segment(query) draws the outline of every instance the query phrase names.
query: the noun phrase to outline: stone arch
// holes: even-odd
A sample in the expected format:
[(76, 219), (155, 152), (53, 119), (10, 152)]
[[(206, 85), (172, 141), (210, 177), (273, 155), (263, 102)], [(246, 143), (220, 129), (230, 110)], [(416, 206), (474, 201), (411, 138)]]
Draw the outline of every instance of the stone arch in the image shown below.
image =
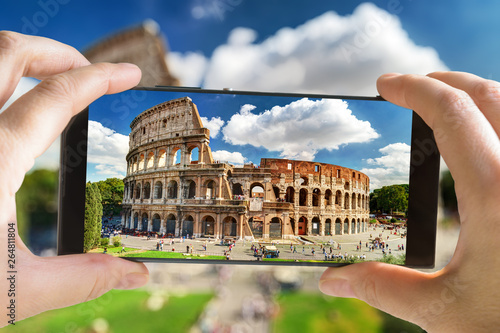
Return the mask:
[(361, 229), (361, 221), (359, 217), (357, 220), (357, 228), (356, 226), (357, 233), (360, 233)]
[(151, 184), (149, 181), (145, 183), (144, 188), (143, 198), (146, 199), (150, 199), (151, 191)]
[(264, 198), (265, 194), (264, 192), (265, 190), (264, 186), (260, 183), (256, 182), (258, 183), (252, 183), (250, 187), (250, 192), (251, 198)]
[(312, 206), (316, 207), (320, 206), (320, 202), (321, 192), (319, 188), (314, 188), (312, 194)]
[(165, 232), (167, 236), (171, 237), (175, 236), (176, 226), (177, 219), (175, 215), (176, 214), (171, 213), (167, 215), (166, 221)]
[(344, 190), (349, 190), (350, 188), (350, 183), (349, 182), (345, 182), (344, 186)]
[(202, 218), (202, 234), (206, 236), (215, 236), (215, 219), (214, 217), (210, 215), (207, 215)]
[(328, 188), (325, 192), (324, 200), (325, 206), (328, 206), (332, 204), (332, 191), (329, 189)]
[(193, 236), (194, 226), (194, 219), (191, 215), (187, 215), (182, 222), (181, 232), (181, 236), (188, 238)]
[(166, 150), (161, 148), (158, 154), (158, 164), (157, 162), (158, 167), (165, 167), (167, 162), (167, 157)]
[(172, 180), (168, 183), (167, 188), (167, 198), (170, 199), (176, 199), (178, 196), (178, 185), (176, 181), (174, 180)]
[(299, 184), (302, 186), (307, 186), (308, 184), (308, 176), (301, 176), (300, 180), (301, 179), (300, 181), (299, 179)]
[(188, 180), (185, 187), (185, 198), (190, 199), (194, 199), (196, 196), (196, 182), (193, 180)]
[(352, 210), (356, 209), (357, 205), (356, 204), (356, 194), (354, 193), (352, 193), (352, 198), (351, 196), (352, 200), (351, 209), (354, 209)]
[(355, 233), (356, 229), (355, 227), (356, 225), (356, 220), (353, 218), (351, 222), (351, 234), (355, 234), (356, 232)]
[(155, 232), (159, 233), (160, 232), (161, 224), (161, 219), (159, 214), (154, 214), (152, 218), (152, 231)]
[(141, 216), (141, 230), (144, 231), (148, 231), (148, 215), (147, 213), (143, 213)]
[(135, 194), (135, 198), (138, 199), (142, 198), (141, 197), (141, 185), (139, 182), (136, 186)]
[(138, 169), (138, 159), (136, 155), (133, 159), (132, 166), (132, 172), (136, 172)]
[(343, 234), (349, 234), (349, 221), (347, 217), (344, 221), (344, 230)]
[(154, 154), (153, 152), (149, 152), (147, 156), (146, 163), (146, 169), (153, 169), (154, 167)]
[(321, 224), (320, 219), (317, 217), (313, 217), (311, 223), (312, 221), (312, 227), (311, 231), (312, 235), (318, 235), (320, 234)]
[(129, 189), (129, 193), (127, 194), (129, 194), (128, 198), (131, 199), (135, 198), (134, 197), (134, 183), (132, 182), (131, 181)]
[(187, 164), (195, 164), (199, 163), (199, 159), (200, 149), (199, 150), (198, 146), (193, 146), (188, 149), (188, 159)]
[(358, 194), (357, 205), (358, 208), (361, 208), (362, 204), (361, 199), (361, 194)]
[(344, 209), (348, 209), (350, 208), (349, 193), (345, 193), (344, 204)]
[(301, 216), (299, 219), (298, 226), (298, 235), (306, 235), (307, 233), (307, 227), (308, 221), (306, 217), (305, 216)]
[(157, 181), (155, 184), (154, 189), (154, 199), (162, 199), (163, 195), (163, 183), (161, 181)]
[(243, 194), (243, 188), (241, 183), (237, 183), (233, 184), (233, 195), (237, 195), (242, 196)]
[(332, 233), (332, 223), (330, 218), (329, 218), (325, 220), (325, 226), (324, 235), (326, 236), (330, 236)]
[(335, 196), (335, 205), (341, 207), (342, 205), (342, 194), (340, 190), (337, 190)]
[(269, 227), (269, 237), (272, 238), (282, 238), (282, 223), (281, 219), (277, 217), (273, 217), (270, 222)]
[(280, 191), (279, 187), (275, 186), (273, 186), (273, 190), (276, 200), (278, 201), (280, 197)]
[(206, 198), (209, 199), (215, 198), (217, 194), (216, 191), (217, 188), (216, 183), (214, 180), (210, 179), (205, 182), (206, 193)]
[(144, 166), (145, 158), (144, 154), (140, 154), (138, 162), (138, 171), (144, 170)]
[(308, 204), (308, 193), (307, 189), (303, 188), (301, 188), (299, 194), (299, 206), (307, 206)]
[(133, 229), (137, 230), (138, 229), (139, 221), (139, 214), (137, 212), (134, 214), (133, 223)]
[(263, 236), (263, 221), (259, 219), (252, 217), (250, 219), (249, 217), (248, 223), (254, 237), (255, 238), (262, 238)]
[(172, 166), (180, 164), (181, 160), (181, 151), (180, 147), (173, 147), (170, 154), (168, 163), (171, 167)]
[(295, 195), (295, 189), (293, 187), (289, 186), (288, 188), (287, 186), (285, 197), (285, 201), (290, 203), (294, 203)]
[(342, 233), (342, 221), (338, 217), (335, 221), (335, 235), (341, 235)]
[(237, 222), (235, 218), (231, 216), (226, 216), (223, 221), (223, 236), (228, 236), (235, 237), (237, 233)]

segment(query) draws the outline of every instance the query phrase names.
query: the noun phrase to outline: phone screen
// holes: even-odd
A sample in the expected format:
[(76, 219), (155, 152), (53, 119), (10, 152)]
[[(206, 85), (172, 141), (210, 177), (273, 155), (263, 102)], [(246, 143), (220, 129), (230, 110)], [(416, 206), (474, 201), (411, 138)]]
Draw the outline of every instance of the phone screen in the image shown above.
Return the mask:
[(138, 90), (103, 97), (89, 106), (88, 117), (84, 251), (106, 253), (123, 257), (181, 260), (276, 261), (284, 262), (341, 264), (371, 260), (405, 264), (412, 121), (412, 111), (376, 99), (353, 99), (310, 96), (242, 94), (230, 92), (208, 92), (192, 90)]

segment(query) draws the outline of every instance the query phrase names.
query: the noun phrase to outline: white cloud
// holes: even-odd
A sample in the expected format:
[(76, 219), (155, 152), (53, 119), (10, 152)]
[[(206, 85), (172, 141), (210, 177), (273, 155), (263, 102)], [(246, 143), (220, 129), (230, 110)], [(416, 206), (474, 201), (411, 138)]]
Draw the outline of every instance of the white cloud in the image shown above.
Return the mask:
[(216, 138), (221, 128), (224, 124), (226, 122), (219, 117), (213, 117), (209, 120), (205, 117), (200, 117), (202, 121), (203, 126), (209, 129), (210, 131), (210, 137), (212, 138)]
[(212, 155), (215, 161), (226, 162), (236, 165), (242, 165), (247, 162), (246, 161), (247, 159), (239, 152), (231, 152), (224, 150), (218, 150), (220, 151), (216, 151), (212, 152)]
[(347, 101), (326, 99), (314, 101), (304, 98), (284, 106), (276, 106), (259, 114), (255, 114), (251, 112), (256, 107), (248, 104), (241, 107), (240, 112), (232, 116), (222, 131), (226, 142), (237, 145), (249, 144), (256, 147), (263, 147), (271, 151), (279, 151), (284, 158), (304, 160), (313, 160), (316, 153), (322, 149), (333, 150), (344, 144), (367, 142), (379, 136), (368, 121), (363, 121), (356, 118), (348, 108)]
[(378, 150), (383, 155), (380, 157), (366, 160), (367, 163), (374, 166), (374, 168), (364, 168), (360, 171), (364, 173), (370, 177), (370, 182), (371, 190), (382, 187), (383, 186), (397, 184), (409, 184), (410, 156), (410, 146), (404, 143), (392, 143)]
[(178, 78), (183, 86), (196, 87), (200, 87), (204, 75), (206, 71), (208, 61), (204, 55), (198, 52), (187, 52), (185, 55), (177, 52), (170, 52), (166, 58), (169, 70), (171, 71), (172, 75)]
[(89, 121), (88, 128), (88, 163), (96, 164), (95, 169), (97, 170), (97, 174), (109, 177), (116, 177), (121, 178), (125, 177), (126, 171), (126, 158), (129, 148), (129, 140), (128, 136), (118, 133), (111, 129), (104, 127), (101, 123), (94, 121)]
[[(230, 88), (263, 91), (311, 92), (334, 94), (367, 95), (377, 95), (375, 83), (378, 76), (387, 72), (416, 73), (425, 74), (432, 71), (448, 69), (433, 48), (416, 45), (402, 27), (399, 18), (370, 3), (365, 3), (358, 6), (351, 15), (341, 16), (331, 11), (314, 18), (295, 28), (284, 27), (259, 43), (255, 43), (257, 32), (248, 28), (237, 27), (230, 33), (227, 43), (217, 47), (208, 61), (208, 68), (202, 81), (205, 88)], [(179, 57), (191, 56), (187, 54)]]

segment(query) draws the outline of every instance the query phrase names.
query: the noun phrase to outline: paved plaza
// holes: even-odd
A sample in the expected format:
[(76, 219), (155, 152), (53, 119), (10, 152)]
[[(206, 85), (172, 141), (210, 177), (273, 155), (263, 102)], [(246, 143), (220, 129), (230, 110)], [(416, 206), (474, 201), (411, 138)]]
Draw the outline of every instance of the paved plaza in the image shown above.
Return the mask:
[[(303, 239), (285, 240), (237, 240), (230, 253), (231, 260), (257, 260), (251, 248), (252, 244), (258, 247), (262, 245), (275, 245), (280, 252), (279, 259), (310, 260), (325, 260), (322, 247), (330, 254), (330, 246), (334, 255), (355, 256), (366, 256), (366, 260), (376, 260), (383, 257), (382, 248), (369, 251), (375, 237), (380, 237), (388, 246), (385, 251), (394, 255), (404, 254), (404, 251), (398, 250), (398, 245), (406, 247), (406, 238), (401, 237), (400, 232), (404, 233), (404, 229), (397, 232), (371, 227), (368, 232), (350, 235), (318, 236), (307, 236)], [(214, 255), (221, 256), (230, 248), (226, 245), (221, 245), (220, 240), (204, 238), (192, 239), (178, 238), (164, 238), (163, 252), (170, 252), (187, 253), (187, 246), (192, 254), (203, 255)], [(151, 250), (156, 251), (159, 239), (152, 237), (148, 240), (145, 236), (140, 237), (127, 235), (122, 237), (122, 242), (125, 247), (141, 250)]]

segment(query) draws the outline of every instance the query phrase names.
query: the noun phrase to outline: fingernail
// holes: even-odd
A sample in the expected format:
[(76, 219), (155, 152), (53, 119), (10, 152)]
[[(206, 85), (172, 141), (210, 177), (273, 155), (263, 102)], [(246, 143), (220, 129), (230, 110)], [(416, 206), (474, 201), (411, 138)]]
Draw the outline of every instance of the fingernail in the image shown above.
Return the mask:
[(356, 297), (352, 289), (349, 281), (344, 279), (329, 279), (325, 280), (320, 281), (319, 289), (324, 293), (328, 295), (340, 297), (354, 298)]
[(132, 289), (140, 287), (144, 285), (148, 282), (149, 278), (149, 274), (137, 273), (129, 273), (121, 279), (118, 283), (114, 288), (115, 289)]
[(384, 78), (390, 78), (395, 77), (403, 75), (399, 73), (387, 73), (382, 75), (379, 77)]

